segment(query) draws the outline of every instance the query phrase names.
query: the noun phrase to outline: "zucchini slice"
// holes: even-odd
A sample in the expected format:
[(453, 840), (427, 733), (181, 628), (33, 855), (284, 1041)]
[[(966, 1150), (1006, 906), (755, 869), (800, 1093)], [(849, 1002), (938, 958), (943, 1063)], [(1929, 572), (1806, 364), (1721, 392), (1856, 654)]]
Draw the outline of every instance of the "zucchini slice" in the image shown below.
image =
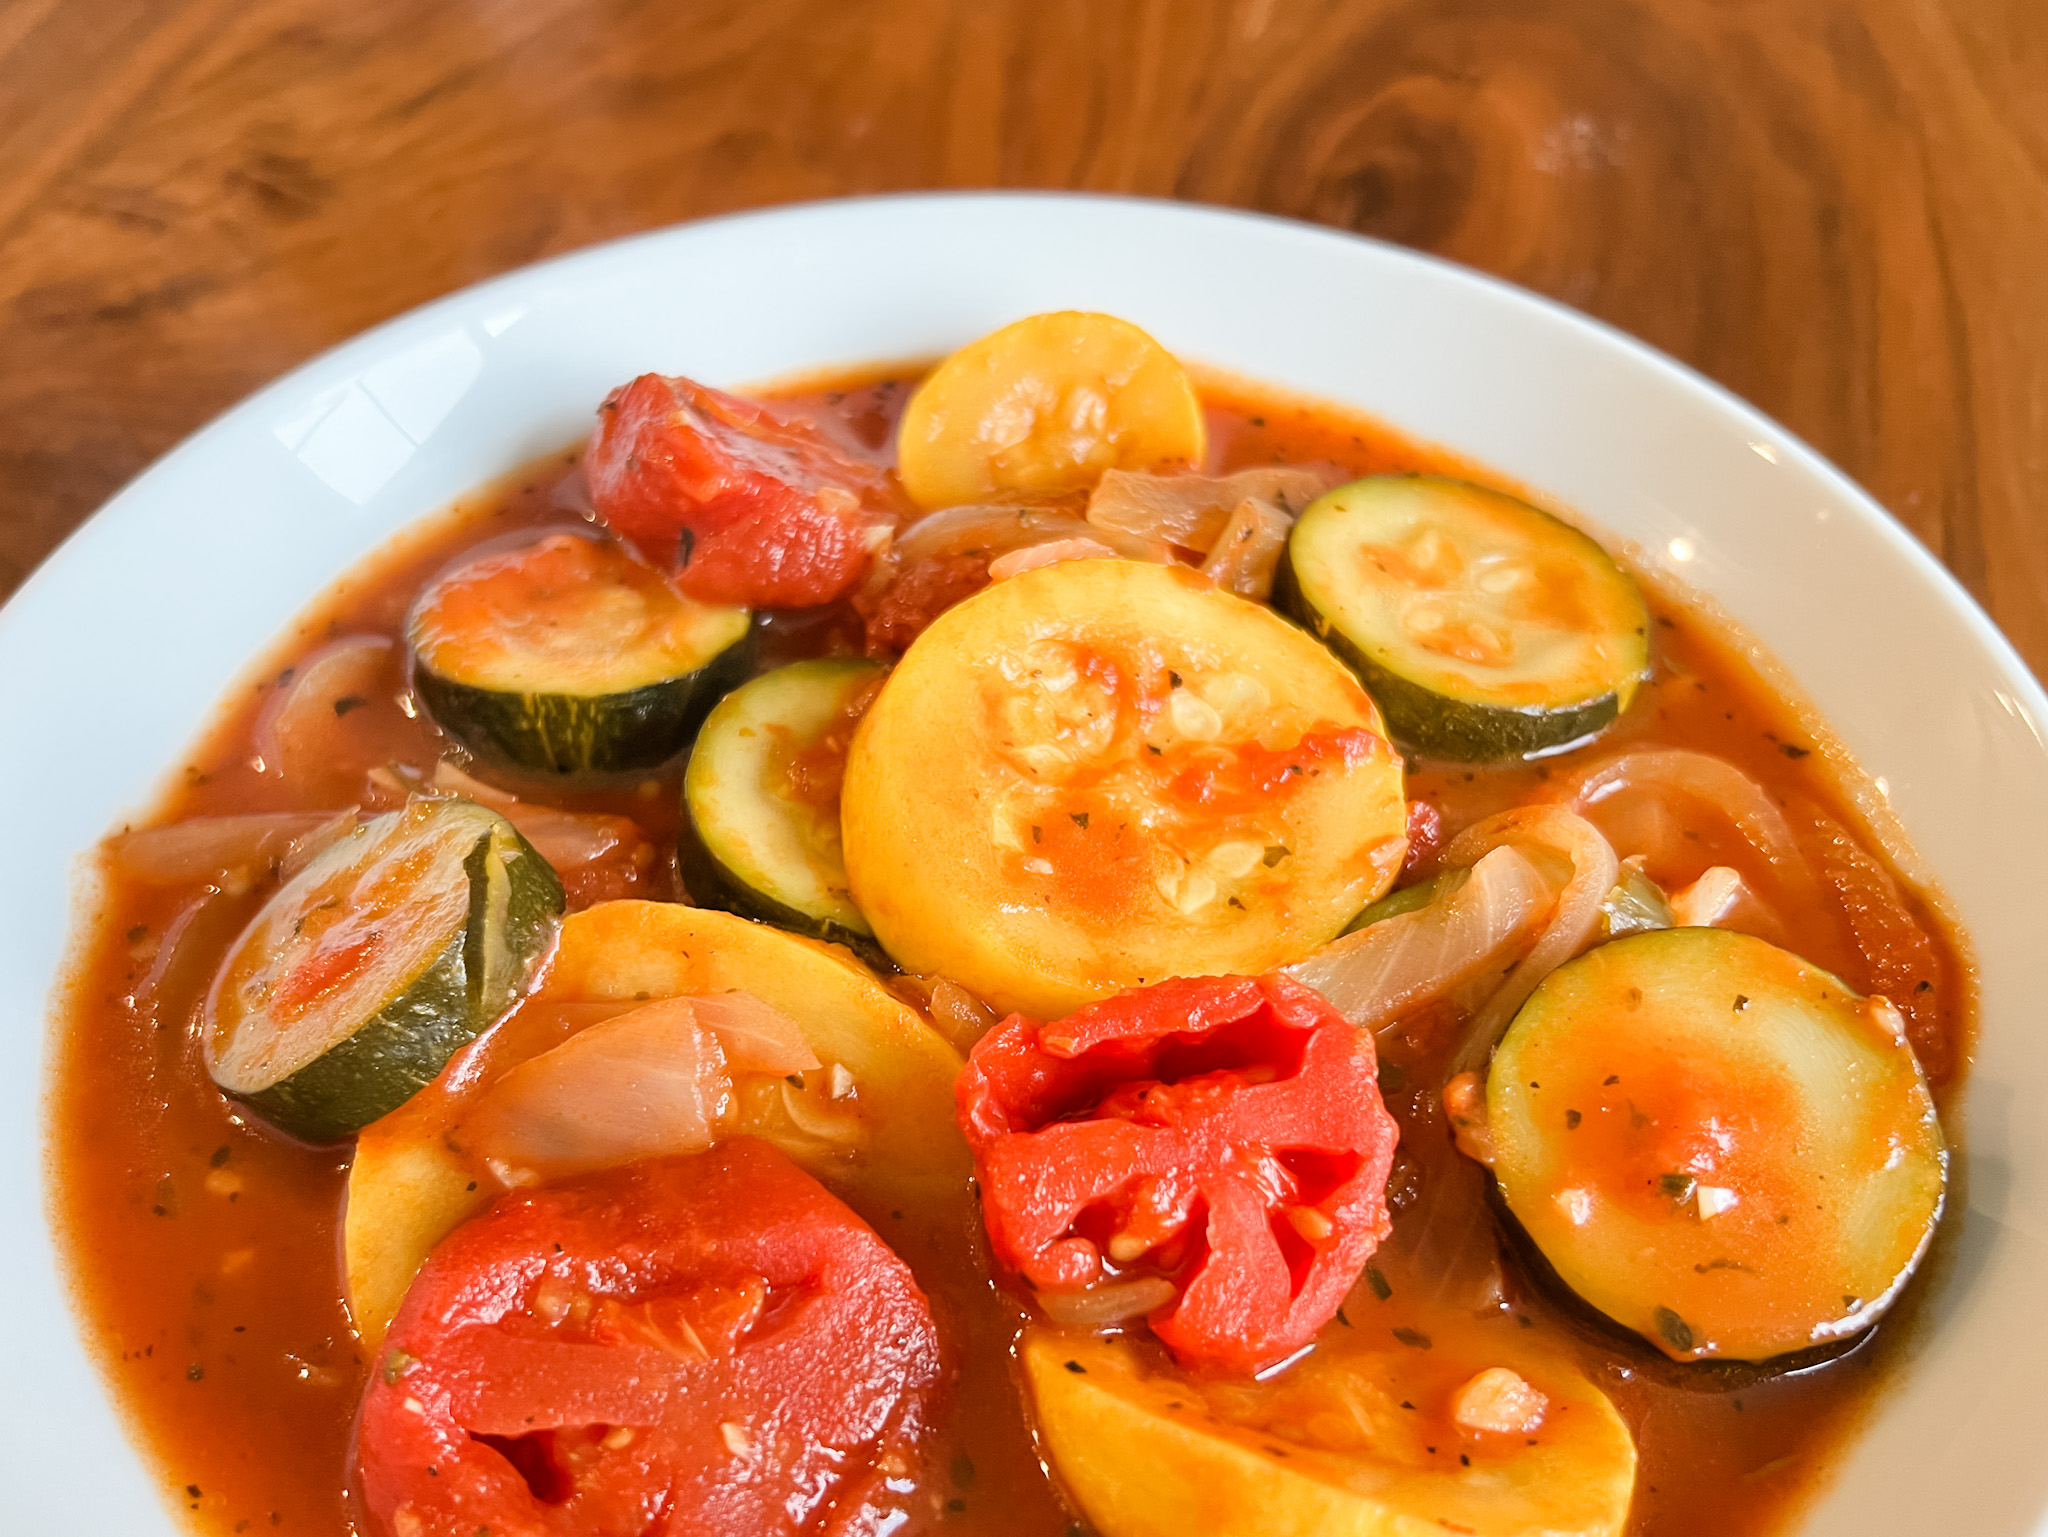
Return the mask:
[(695, 900), (836, 943), (869, 942), (872, 934), (848, 890), (840, 831), (840, 797), (846, 752), (855, 726), (887, 668), (859, 659), (821, 659), (794, 663), (755, 678), (721, 700), (701, 726), (684, 779), (683, 798), (688, 827), (679, 844), (684, 882)]
[(1461, 761), (1509, 760), (1580, 742), (1607, 726), (1627, 705), (1648, 667), (1648, 615), (1636, 584), (1595, 541), (1545, 512), (1503, 492), (1457, 480), (1426, 476), (1378, 476), (1337, 487), (1309, 505), (1291, 532), (1278, 600), (1352, 665), (1380, 705), (1397, 738), (1424, 754)]
[(661, 764), (680, 752), (715, 699), (745, 675), (750, 616), (744, 608), (705, 605), (681, 596), (614, 544), (562, 532), (523, 547), (470, 560), (427, 586), (407, 621), (415, 687), (437, 724), (481, 758), (513, 770), (558, 775), (638, 771)]
[[(1092, 1530), (1104, 1537), (1399, 1537), (1447, 1531), (1503, 1537), (1620, 1537), (1627, 1521), (1637, 1461), (1632, 1437), (1613, 1404), (1577, 1369), (1496, 1331), (1475, 1331), (1466, 1327), (1437, 1335), (1435, 1349), (1364, 1350), (1328, 1337), (1308, 1358), (1263, 1383), (1194, 1378), (1151, 1361), (1129, 1342), (1036, 1326), (1025, 1331), (1018, 1353), (1045, 1454)], [(1535, 1418), (1508, 1431), (1470, 1427), (1472, 1390), (1503, 1378), (1517, 1385)]]
[(1370, 698), (1330, 652), (1268, 609), (1215, 589), (1190, 570), (1119, 560), (1071, 560), (1000, 581), (942, 614), (907, 650), (854, 735), (841, 799), (848, 886), (884, 949), (908, 971), (945, 975), (1001, 1008), (1056, 1019), (1086, 1001), (1173, 976), (1259, 973), (1303, 958), (1390, 885), (1406, 852), (1402, 767)]
[(1713, 1356), (1758, 1361), (1852, 1335), (1870, 1325), (1897, 1295), (1929, 1243), (1943, 1206), (1947, 1155), (1928, 1087), (1890, 1003), (1855, 995), (1835, 977), (1761, 940), (1725, 929), (1675, 928), (1634, 934), (1596, 947), (1550, 974), (1518, 1013), (1494, 1057), (1485, 1090), (1486, 1135), (1504, 1201), (1567, 1287), (1680, 1361)]
[(451, 1054), (501, 1013), (551, 940), (565, 897), (555, 873), (503, 816), (466, 800), (416, 798), (405, 807), (360, 825), (324, 851), (268, 901), (231, 948), (207, 998), (203, 1023), (203, 1058), (214, 1081), (293, 1136), (317, 1143), (342, 1138), (397, 1107), (435, 1076)]
[[(975, 1218), (967, 1194), (971, 1164), (956, 1123), (953, 1090), (961, 1058), (933, 1028), (844, 952), (724, 912), (629, 899), (598, 905), (565, 918), (547, 974), (505, 1029), (554, 1008), (747, 991), (794, 1020), (826, 1072), (738, 1082), (730, 1134), (770, 1139), (869, 1218), (916, 1267), (926, 1254), (950, 1254)], [(364, 1131), (350, 1171), (342, 1237), (351, 1313), (369, 1344), (379, 1340), (429, 1248), (498, 1193), (463, 1153), (464, 1128), (447, 1124), (437, 1091)], [(856, 1136), (844, 1144), (817, 1135), (796, 1117), (822, 1105), (849, 1105)], [(843, 1097), (833, 1099), (834, 1067), (844, 1070)]]

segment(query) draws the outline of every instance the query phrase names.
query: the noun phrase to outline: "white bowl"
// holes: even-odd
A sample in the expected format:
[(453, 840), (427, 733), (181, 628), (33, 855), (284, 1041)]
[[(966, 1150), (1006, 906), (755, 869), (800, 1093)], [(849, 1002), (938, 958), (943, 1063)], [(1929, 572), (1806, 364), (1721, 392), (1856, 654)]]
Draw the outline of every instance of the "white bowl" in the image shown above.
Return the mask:
[(126, 813), (144, 807), (233, 680), (301, 607), (392, 532), (484, 480), (581, 435), (606, 389), (649, 368), (735, 384), (817, 366), (934, 354), (1032, 311), (1079, 307), (1127, 315), (1186, 358), (1359, 407), (1518, 480), (1649, 552), (1710, 596), (1795, 675), (1889, 800), (1972, 939), (1979, 968), (1983, 1029), (1970, 1085), (1960, 1233), (1916, 1352), (1803, 1529), (1813, 1535), (2048, 1532), (2048, 1113), (2048, 1060), (2039, 1049), (2040, 967), (2047, 954), (2048, 700), (2001, 636), (1945, 571), (1851, 483), (1769, 420), (1643, 345), (1527, 294), (1412, 253), (1312, 228), (1202, 208), (1114, 200), (1006, 195), (905, 197), (793, 207), (678, 228), (593, 249), (478, 286), (375, 329), (267, 387), (159, 462), (82, 527), (0, 612), (0, 803), (10, 818), (0, 955), (0, 1226), (14, 1259), (0, 1271), (7, 1392), (0, 1396), (0, 1486), (10, 1529), (57, 1535), (176, 1531), (80, 1344), (46, 1226), (42, 1133), (46, 1011), (65, 950), (78, 857)]

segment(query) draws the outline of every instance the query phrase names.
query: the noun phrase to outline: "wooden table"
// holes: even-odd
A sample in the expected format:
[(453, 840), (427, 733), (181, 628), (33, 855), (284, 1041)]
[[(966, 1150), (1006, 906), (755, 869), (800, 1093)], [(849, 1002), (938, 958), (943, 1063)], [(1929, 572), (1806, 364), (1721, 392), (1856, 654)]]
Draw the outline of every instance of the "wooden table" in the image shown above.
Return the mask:
[(1869, 488), (1983, 600), (2038, 672), (2048, 674), (2048, 0), (732, 0), (0, 0), (0, 594), (150, 459), (278, 371), (392, 313), (515, 265), (633, 230), (750, 205), (886, 189), (1004, 185), (1119, 190), (1265, 209), (1383, 236), (1495, 272), (1596, 314), (1679, 356), (1781, 419)]

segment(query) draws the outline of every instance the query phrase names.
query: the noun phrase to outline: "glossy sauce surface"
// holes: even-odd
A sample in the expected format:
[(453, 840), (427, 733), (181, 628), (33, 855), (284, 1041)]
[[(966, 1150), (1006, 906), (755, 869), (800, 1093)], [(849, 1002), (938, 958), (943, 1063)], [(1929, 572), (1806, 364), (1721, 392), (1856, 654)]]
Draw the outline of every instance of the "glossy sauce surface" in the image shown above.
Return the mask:
[[(192, 1026), (220, 958), (274, 884), (158, 889), (109, 876), (104, 907), (74, 983), (53, 1096), (55, 1202), (83, 1316), (112, 1388), (177, 1505), (205, 1532), (345, 1533), (359, 1516), (348, 1488), (351, 1426), (367, 1369), (341, 1298), (337, 1231), (348, 1149), (292, 1145), (237, 1112), (205, 1076)], [(1437, 1091), (1457, 1021), (1427, 1011), (1381, 1036), (1382, 1089), (1403, 1130), (1393, 1183), (1394, 1232), (1325, 1338), (1336, 1347), (1417, 1350), (1530, 1330), (1578, 1359), (1635, 1431), (1641, 1458), (1631, 1530), (1643, 1537), (1771, 1532), (1821, 1477), (1893, 1358), (1911, 1303), (1832, 1360), (1792, 1370), (1678, 1367), (1555, 1293), (1493, 1215), (1481, 1170), (1454, 1153)], [(1908, 925), (1869, 893), (1889, 879), (1867, 842), (1836, 837), (1857, 822), (1831, 788), (1815, 744), (1727, 641), (1653, 589), (1655, 675), (1602, 743), (1694, 747), (1727, 758), (1761, 781), (1819, 848), (1835, 900), (1785, 908), (1781, 943), (1859, 987), (1898, 999), (1939, 1098), (1953, 1082), (1967, 1042), (1968, 980), (1956, 951), (1923, 901), (1907, 893)], [(484, 542), (529, 529), (583, 525), (554, 495), (575, 455), (545, 461), (410, 534), (337, 584), (275, 651), (272, 669), (230, 701), (163, 802), (160, 818), (352, 805), (368, 771), (395, 761), (429, 769), (446, 745), (407, 696), (398, 646), (334, 727), (334, 750), (293, 778), (263, 759), (265, 712), (310, 656), (341, 636), (399, 636), (414, 595), (440, 568)], [(953, 1393), (948, 1434), (929, 1459), (913, 1528), (1054, 1537), (1071, 1521), (1039, 1468), (1006, 1354), (1026, 1311), (991, 1280), (970, 1195), (949, 1209), (915, 1214), (918, 1252), (906, 1252), (966, 1370)], [(1213, 470), (1279, 461), (1336, 463), (1350, 473), (1468, 468), (1328, 410), (1217, 385), (1206, 392)], [(1451, 830), (1537, 792), (1576, 761), (1569, 756), (1506, 770), (1412, 764), (1407, 791), (1438, 809)], [(630, 816), (656, 851), (674, 845), (679, 766), (618, 789), (562, 793), (495, 777), (494, 782), (557, 805)], [(905, 383), (871, 379), (788, 397), (845, 439), (884, 459)], [(860, 618), (839, 609), (767, 617), (760, 664), (859, 650)], [(1674, 835), (1647, 873), (1672, 888), (1723, 862), (1764, 883), (1757, 855), (1707, 821)], [(672, 857), (664, 852), (571, 897), (679, 895)], [(888, 1238), (896, 1218), (853, 1203)]]

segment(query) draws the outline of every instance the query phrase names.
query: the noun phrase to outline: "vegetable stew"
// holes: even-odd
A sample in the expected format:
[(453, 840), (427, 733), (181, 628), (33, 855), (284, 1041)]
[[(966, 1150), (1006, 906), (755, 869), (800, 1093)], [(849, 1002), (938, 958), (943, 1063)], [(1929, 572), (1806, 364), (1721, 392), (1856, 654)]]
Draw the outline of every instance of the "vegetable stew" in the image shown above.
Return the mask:
[(1104, 316), (1021, 321), (918, 376), (868, 372), (749, 398), (649, 374), (604, 401), (592, 439), (478, 492), (339, 579), (223, 709), (149, 819), (110, 837), (51, 1083), (55, 1202), (83, 1326), (171, 1505), (203, 1533), (729, 1533), (1229, 1534), (1414, 1520), (1453, 1531), (1763, 1535), (1791, 1522), (1897, 1364), (1957, 1152), (1941, 1121), (1967, 1060), (1973, 998), (1960, 940), (1857, 812), (1857, 770), (1694, 604), (1479, 468), (1329, 405), (1186, 370), (1139, 329)]

